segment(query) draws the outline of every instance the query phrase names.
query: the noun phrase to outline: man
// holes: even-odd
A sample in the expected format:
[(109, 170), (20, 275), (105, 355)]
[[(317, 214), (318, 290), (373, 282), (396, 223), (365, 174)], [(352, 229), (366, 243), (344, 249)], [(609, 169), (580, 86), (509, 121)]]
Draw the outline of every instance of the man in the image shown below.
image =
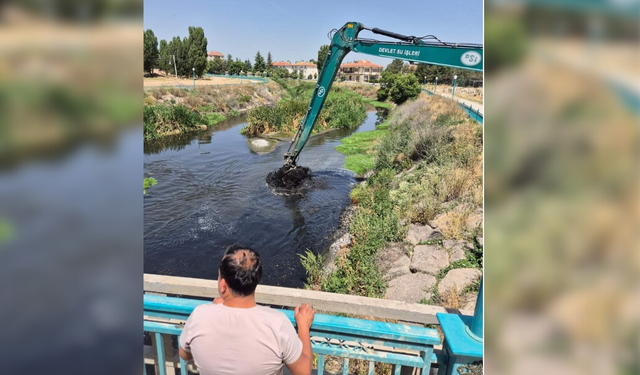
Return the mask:
[(289, 319), (282, 312), (266, 307), (257, 305), (255, 301), (255, 290), (262, 276), (262, 267), (259, 254), (250, 249), (234, 245), (227, 249), (218, 269), (218, 289), (220, 296), (214, 300), (214, 304), (204, 304), (196, 307), (188, 319), (179, 340), (179, 356), (187, 361), (193, 359), (201, 375), (243, 374), (250, 375), (281, 375), (284, 363), (293, 375), (310, 375), (312, 367), (312, 354), (310, 338), (310, 329), (314, 316), (314, 310), (307, 304), (296, 307), (294, 315), (298, 330), (297, 334)]

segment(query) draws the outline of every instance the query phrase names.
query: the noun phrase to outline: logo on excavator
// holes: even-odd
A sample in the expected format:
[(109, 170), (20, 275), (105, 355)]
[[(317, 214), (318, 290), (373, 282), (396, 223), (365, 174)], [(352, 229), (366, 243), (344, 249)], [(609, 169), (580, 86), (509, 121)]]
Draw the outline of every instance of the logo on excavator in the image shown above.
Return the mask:
[(323, 97), (325, 93), (325, 89), (322, 85), (320, 88), (319, 86), (318, 93), (318, 97)]
[(478, 52), (472, 51), (467, 51), (462, 54), (461, 59), (462, 64), (463, 64), (467, 66), (471, 66), (479, 64), (481, 61), (481, 56)]

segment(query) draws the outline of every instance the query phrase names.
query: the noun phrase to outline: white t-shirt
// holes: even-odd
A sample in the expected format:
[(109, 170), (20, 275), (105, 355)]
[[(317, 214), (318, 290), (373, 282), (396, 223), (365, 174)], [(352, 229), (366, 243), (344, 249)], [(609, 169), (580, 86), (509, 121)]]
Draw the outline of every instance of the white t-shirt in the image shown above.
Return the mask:
[(219, 304), (210, 303), (197, 306), (188, 319), (179, 340), (180, 346), (193, 355), (195, 363), (201, 375), (243, 374), (250, 375), (282, 375), (283, 364), (291, 364), (298, 360), (302, 352), (302, 344), (291, 322), (282, 312), (263, 306), (256, 306), (252, 308), (234, 308)]

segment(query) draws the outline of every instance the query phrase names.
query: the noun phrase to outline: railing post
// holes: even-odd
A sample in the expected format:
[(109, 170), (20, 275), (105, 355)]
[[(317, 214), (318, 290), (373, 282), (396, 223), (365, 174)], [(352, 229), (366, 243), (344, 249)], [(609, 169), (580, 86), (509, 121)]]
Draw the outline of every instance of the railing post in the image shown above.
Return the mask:
[(457, 369), (462, 366), (479, 363), (483, 358), (483, 280), (481, 280), (477, 301), (473, 316), (467, 316), (454, 314), (436, 313), (444, 334), (443, 353), (446, 360), (439, 367), (438, 375), (450, 375), (457, 374)]
[(478, 293), (476, 304), (474, 312), (474, 315), (471, 326), (471, 333), (477, 337), (481, 340), (483, 340), (483, 279), (481, 279), (479, 292)]

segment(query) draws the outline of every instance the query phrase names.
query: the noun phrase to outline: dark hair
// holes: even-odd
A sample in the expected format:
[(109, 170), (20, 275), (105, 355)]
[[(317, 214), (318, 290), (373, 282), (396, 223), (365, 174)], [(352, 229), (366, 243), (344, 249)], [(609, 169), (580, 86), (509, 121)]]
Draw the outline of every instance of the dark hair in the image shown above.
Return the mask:
[(253, 293), (261, 279), (262, 273), (262, 266), (259, 254), (251, 249), (234, 244), (227, 248), (221, 261), (219, 269), (220, 275), (227, 283), (233, 293), (240, 296), (247, 296)]

